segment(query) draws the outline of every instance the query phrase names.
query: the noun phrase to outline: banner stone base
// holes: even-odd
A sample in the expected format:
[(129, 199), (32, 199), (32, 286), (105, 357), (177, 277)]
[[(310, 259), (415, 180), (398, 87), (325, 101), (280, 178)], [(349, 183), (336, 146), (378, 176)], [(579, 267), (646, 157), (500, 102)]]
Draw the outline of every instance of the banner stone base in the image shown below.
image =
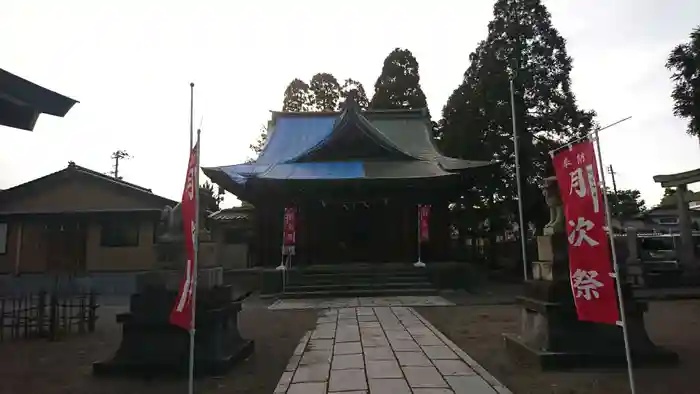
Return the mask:
[[(617, 326), (579, 321), (568, 280), (549, 281), (543, 280), (526, 281), (524, 295), (517, 298), (521, 308), (521, 329), (519, 334), (504, 334), (506, 349), (510, 356), (519, 361), (538, 366), (545, 370), (555, 370), (585, 368), (609, 368), (626, 367), (625, 347), (621, 327)], [(674, 365), (678, 363), (678, 354), (657, 346), (649, 338), (644, 325), (644, 314), (647, 309), (647, 304), (633, 300), (629, 288), (624, 287), (625, 302), (629, 339), (634, 366), (651, 365)]]
[[(172, 375), (186, 377), (188, 372), (190, 339), (188, 331), (169, 323), (169, 315), (177, 297), (177, 290), (166, 288), (166, 274), (160, 279), (153, 273), (149, 273), (149, 278), (141, 283), (148, 284), (131, 296), (130, 311), (117, 316), (117, 322), (122, 324), (122, 341), (113, 359), (93, 364), (93, 375), (110, 376), (116, 375), (148, 378), (163, 375)], [(247, 294), (234, 300), (231, 287), (219, 285), (207, 288), (203, 286), (197, 290), (195, 352), (195, 375), (200, 376), (220, 375), (226, 372), (238, 361), (245, 359), (253, 352), (254, 342), (241, 337), (238, 327), (238, 314), (241, 309), (243, 300)]]

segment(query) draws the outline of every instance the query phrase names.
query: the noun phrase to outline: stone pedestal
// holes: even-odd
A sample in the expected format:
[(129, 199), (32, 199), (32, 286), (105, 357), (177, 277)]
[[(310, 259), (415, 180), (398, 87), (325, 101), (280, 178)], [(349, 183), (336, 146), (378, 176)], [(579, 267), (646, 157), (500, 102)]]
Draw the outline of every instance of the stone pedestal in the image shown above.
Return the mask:
[[(139, 286), (138, 293), (131, 295), (130, 312), (117, 315), (117, 322), (122, 324), (122, 341), (114, 357), (110, 360), (93, 364), (93, 374), (98, 375), (120, 375), (150, 377), (167, 374), (172, 375), (187, 376), (189, 355), (189, 332), (171, 324), (169, 320), (169, 315), (177, 296), (176, 275), (165, 272), (151, 272), (138, 279)], [(203, 281), (199, 282), (197, 292), (196, 332), (195, 341), (195, 374), (199, 376), (224, 374), (236, 361), (247, 358), (252, 352), (254, 347), (253, 341), (243, 339), (239, 332), (237, 323), (238, 313), (241, 309), (242, 300), (234, 300), (231, 286), (223, 286), (214, 279), (211, 284), (206, 282), (212, 277), (217, 278), (216, 274), (202, 270), (199, 274)]]
[(624, 268), (624, 278), (626, 278), (626, 283), (634, 287), (641, 287), (645, 286), (643, 263), (640, 257), (639, 248), (639, 243), (636, 229), (632, 228), (628, 228), (626, 231), (626, 243), (628, 254), (626, 261), (620, 266)]
[[(569, 279), (568, 268), (567, 241), (563, 234), (538, 237), (538, 251), (541, 262), (537, 262), (532, 269), (534, 280), (526, 281), (523, 295), (517, 298), (521, 308), (521, 329), (519, 335), (504, 334), (506, 347), (511, 356), (522, 361), (538, 365), (544, 369), (555, 369), (615, 367), (626, 367), (626, 361), (621, 327), (578, 321)], [(677, 354), (653, 345), (646, 332), (643, 319), (647, 305), (633, 300), (629, 286), (625, 285), (623, 291), (625, 301), (629, 338), (635, 367), (641, 364), (675, 364), (678, 360)]]

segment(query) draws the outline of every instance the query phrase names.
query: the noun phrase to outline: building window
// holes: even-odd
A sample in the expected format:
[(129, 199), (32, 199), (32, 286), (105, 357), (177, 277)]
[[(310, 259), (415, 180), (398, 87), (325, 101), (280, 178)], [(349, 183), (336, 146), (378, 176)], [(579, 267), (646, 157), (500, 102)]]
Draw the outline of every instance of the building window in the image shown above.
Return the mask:
[(139, 223), (120, 220), (115, 220), (102, 223), (101, 230), (101, 246), (106, 247), (134, 247), (139, 245)]
[(6, 254), (7, 252), (7, 245), (9, 238), (8, 224), (6, 223), (0, 223), (0, 255)]

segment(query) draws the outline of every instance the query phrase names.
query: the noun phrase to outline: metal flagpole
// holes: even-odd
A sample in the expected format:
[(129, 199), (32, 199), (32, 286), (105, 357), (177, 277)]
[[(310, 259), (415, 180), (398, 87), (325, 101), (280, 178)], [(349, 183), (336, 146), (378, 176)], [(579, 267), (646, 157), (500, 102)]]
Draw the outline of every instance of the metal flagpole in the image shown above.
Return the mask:
[(524, 280), (528, 280), (528, 269), (526, 247), (526, 224), (524, 223), (524, 219), (522, 197), (522, 183), (520, 171), (519, 148), (519, 138), (517, 133), (515, 112), (514, 89), (513, 78), (509, 79), (512, 119), (513, 139), (515, 158), (516, 181), (518, 197), (518, 204), (520, 228), (521, 248), (523, 263), (523, 270)]
[(425, 263), (422, 262), (422, 258), (421, 255), (422, 251), (421, 244), (421, 221), (422, 207), (419, 203), (417, 206), (417, 242), (418, 261), (413, 265), (416, 267), (425, 267)]
[(417, 243), (418, 259), (417, 263), (420, 264), (422, 263), (421, 236), (421, 209), (422, 209), (421, 205), (418, 205), (418, 208), (417, 213), (418, 211), (417, 220)]
[[(601, 173), (601, 183), (603, 190), (603, 196), (605, 208), (607, 230), (612, 254), (613, 266), (617, 291), (618, 301), (620, 309), (622, 330), (628, 369), (628, 375), (631, 393), (636, 394), (631, 354), (629, 343), (625, 310), (623, 299), (621, 281), (614, 242), (614, 239), (611, 215), (607, 193), (606, 183), (604, 173)], [(601, 169), (605, 169), (602, 159), (602, 155), (599, 138), (599, 130), (597, 127), (592, 134), (595, 141), (597, 150), (598, 162)]]
[(191, 292), (192, 290), (191, 301), (191, 318), (190, 341), (189, 368), (189, 385), (188, 394), (194, 394), (194, 389), (195, 339), (196, 306), (197, 284), (198, 279), (199, 241), (200, 226), (199, 185), (200, 159), (201, 140), (200, 139), (201, 130), (197, 130), (196, 152), (195, 183), (195, 222), (192, 236), (193, 238), (194, 253), (192, 279)]
[(193, 104), (194, 100), (194, 84), (192, 81), (190, 84), (190, 96), (191, 100), (190, 107), (190, 120), (189, 141), (188, 154), (190, 154), (193, 146), (193, 136), (194, 130), (193, 126), (194, 110)]

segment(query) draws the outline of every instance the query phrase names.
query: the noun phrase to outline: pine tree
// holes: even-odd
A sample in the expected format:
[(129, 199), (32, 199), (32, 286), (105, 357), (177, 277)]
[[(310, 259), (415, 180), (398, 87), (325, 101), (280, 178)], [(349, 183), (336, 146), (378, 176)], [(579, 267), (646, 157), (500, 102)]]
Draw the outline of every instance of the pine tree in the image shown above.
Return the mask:
[[(259, 155), (267, 142), (267, 138), (268, 134), (267, 128), (263, 126), (260, 131), (258, 138), (254, 144), (250, 144), (249, 147), (254, 153), (256, 157)], [(255, 160), (253, 159), (247, 161), (252, 162)]]
[(514, 78), (515, 116), (520, 145), (520, 158), (525, 222), (533, 222), (539, 230), (548, 219), (538, 185), (551, 164), (547, 152), (557, 144), (585, 134), (593, 128), (595, 112), (579, 110), (571, 86), (570, 73), (572, 68), (571, 59), (567, 54), (564, 40), (552, 25), (550, 14), (540, 0), (497, 0), (494, 6), (494, 19), (488, 24), (488, 35), (470, 56), (471, 64), (465, 73), (462, 84), (454, 91), (443, 110), (443, 118), (440, 124), (441, 145), (447, 154), (468, 159), (501, 160), (502, 166), (479, 173), (472, 199), (477, 202), (492, 215), (502, 216), (509, 212), (499, 212), (505, 208), (512, 210), (517, 195), (515, 176), (509, 79)]
[(309, 85), (312, 96), (311, 100), (312, 104), (313, 110), (318, 111), (335, 111), (338, 107), (341, 94), (341, 88), (336, 78), (332, 75), (328, 73), (319, 73), (313, 76)]
[(292, 80), (285, 90), (282, 111), (289, 112), (301, 112), (310, 110), (311, 104), (310, 88), (307, 83), (297, 78), (297, 79)]
[(674, 102), (674, 115), (688, 120), (687, 133), (700, 139), (700, 25), (694, 29), (690, 35), (690, 41), (679, 45), (673, 49), (667, 60), (666, 67), (673, 72), (672, 79), (675, 85), (672, 93), (672, 97)]
[(374, 109), (405, 109), (426, 108), (427, 106), (425, 95), (420, 85), (419, 66), (417, 60), (409, 50), (405, 49), (395, 48), (385, 59), (381, 73), (375, 84), (375, 92), (369, 104), (369, 108)]
[(346, 100), (350, 92), (354, 90), (356, 93), (355, 97), (358, 105), (360, 108), (364, 109), (368, 108), (369, 104), (365, 89), (361, 83), (355, 80), (349, 78), (345, 80), (343, 85), (341, 89), (341, 100), (344, 101)]

